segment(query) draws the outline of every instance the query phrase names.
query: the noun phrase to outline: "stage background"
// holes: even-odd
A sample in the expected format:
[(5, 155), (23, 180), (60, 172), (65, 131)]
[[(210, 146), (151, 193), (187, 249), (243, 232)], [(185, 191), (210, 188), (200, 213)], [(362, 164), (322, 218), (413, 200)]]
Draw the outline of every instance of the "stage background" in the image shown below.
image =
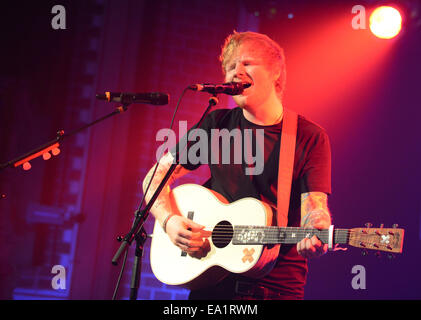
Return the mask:
[[(352, 28), (352, 8), (356, 3), (371, 9), (379, 1), (187, 1), (86, 0), (59, 2), (66, 9), (66, 30), (53, 30), (51, 23), (55, 1), (21, 1), (2, 5), (0, 28), (2, 43), (0, 63), (0, 163), (4, 163), (54, 138), (58, 129), (68, 132), (113, 111), (115, 106), (95, 99), (95, 94), (110, 91), (140, 92), (159, 91), (169, 93), (171, 98), (168, 106), (132, 105), (127, 111), (63, 141), (60, 154), (46, 161), (39, 158), (32, 161), (30, 171), (8, 168), (0, 172), (0, 299), (111, 299), (120, 269), (110, 264), (119, 244), (115, 239), (128, 231), (142, 196), (140, 184), (156, 157), (158, 130), (169, 127), (176, 102), (188, 84), (208, 82), (219, 83), (223, 81), (218, 57), (224, 38), (234, 30), (263, 32), (275, 39), (285, 50), (287, 66), (287, 87), (283, 104), (326, 128), (332, 145), (332, 194), (328, 200), (334, 225), (341, 228), (362, 227), (367, 222), (388, 227), (395, 223), (406, 230), (403, 253), (394, 259), (378, 258), (372, 252), (365, 257), (355, 248), (328, 254), (309, 263), (310, 270), (305, 299), (419, 299), (420, 229), (420, 160), (421, 150), (419, 129), (421, 56), (419, 8), (412, 1), (397, 1), (406, 19), (403, 32), (393, 40), (379, 40), (368, 29), (356, 30)], [(186, 299), (189, 291), (164, 285), (158, 282), (149, 268), (149, 240), (143, 256), (139, 300)], [(175, 123), (178, 132), (178, 121), (188, 121), (189, 128), (197, 121), (207, 105), (208, 94), (189, 92), (183, 98)], [(133, 255), (131, 248), (117, 299), (128, 299)], [(66, 289), (54, 290), (51, 285), (53, 265), (63, 265), (66, 271)], [(357, 265), (365, 266), (366, 274), (366, 289), (354, 290), (351, 284), (353, 277), (352, 268)], [(204, 182), (209, 172), (202, 167), (192, 176), (184, 178), (181, 182)], [(233, 106), (231, 99), (222, 95), (218, 107)], [(148, 232), (152, 232), (152, 216), (145, 225)]]

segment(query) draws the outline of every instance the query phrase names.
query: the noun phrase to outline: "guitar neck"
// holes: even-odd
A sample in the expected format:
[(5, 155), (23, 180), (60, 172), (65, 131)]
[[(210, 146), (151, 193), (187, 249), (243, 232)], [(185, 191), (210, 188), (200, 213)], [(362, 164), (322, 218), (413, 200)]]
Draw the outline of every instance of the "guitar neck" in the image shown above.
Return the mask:
[[(241, 245), (248, 244), (295, 244), (306, 238), (310, 238), (315, 235), (324, 243), (328, 243), (329, 237), (329, 229), (320, 230), (312, 228), (287, 227), (265, 226), (234, 226), (233, 239), (233, 244)], [(334, 229), (333, 236), (333, 243), (338, 244), (349, 244), (350, 229)]]

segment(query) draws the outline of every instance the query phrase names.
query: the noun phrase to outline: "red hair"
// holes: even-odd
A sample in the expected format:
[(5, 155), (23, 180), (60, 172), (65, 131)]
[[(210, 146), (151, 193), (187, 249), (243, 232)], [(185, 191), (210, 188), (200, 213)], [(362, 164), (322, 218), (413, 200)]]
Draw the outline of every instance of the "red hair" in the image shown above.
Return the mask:
[(235, 31), (227, 37), (222, 48), (219, 59), (222, 65), (224, 75), (226, 71), (226, 65), (237, 48), (245, 42), (252, 43), (256, 46), (261, 49), (271, 69), (275, 72), (279, 72), (280, 76), (275, 83), (276, 90), (279, 98), (282, 98), (285, 87), (286, 77), (285, 58), (283, 49), (274, 41), (266, 35), (259, 33), (248, 31), (239, 33)]

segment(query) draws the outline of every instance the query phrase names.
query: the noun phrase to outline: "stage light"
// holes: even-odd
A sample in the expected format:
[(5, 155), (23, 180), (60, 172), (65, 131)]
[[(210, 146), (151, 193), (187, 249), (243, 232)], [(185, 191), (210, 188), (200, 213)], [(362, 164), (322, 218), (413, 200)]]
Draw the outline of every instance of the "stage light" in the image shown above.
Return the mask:
[(390, 39), (396, 36), (400, 32), (402, 25), (402, 18), (400, 12), (396, 9), (392, 7), (388, 6), (382, 6), (375, 9), (370, 16), (369, 22), (372, 33), (379, 38), (386, 39)]
[(23, 167), (24, 170), (27, 171), (31, 169), (31, 164), (29, 162), (25, 162), (22, 167)]
[(47, 152), (43, 154), (43, 159), (45, 160), (49, 160), (51, 158), (51, 154), (48, 152)]
[(56, 156), (60, 153), (60, 149), (58, 148), (53, 148), (55, 149), (51, 149), (53, 150), (51, 151), (54, 156)]

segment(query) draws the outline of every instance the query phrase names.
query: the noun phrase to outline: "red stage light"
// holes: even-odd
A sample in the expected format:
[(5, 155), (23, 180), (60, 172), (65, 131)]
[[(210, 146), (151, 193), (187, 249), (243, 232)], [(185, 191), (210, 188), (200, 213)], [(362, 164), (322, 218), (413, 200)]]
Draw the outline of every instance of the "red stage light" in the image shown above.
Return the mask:
[(47, 152), (43, 154), (43, 159), (45, 160), (49, 160), (51, 158), (51, 154), (48, 152)]
[(23, 169), (26, 171), (30, 170), (31, 168), (31, 164), (29, 162), (25, 162), (23, 165)]
[(390, 39), (396, 36), (400, 31), (402, 27), (402, 17), (399, 11), (393, 7), (387, 6), (382, 6), (375, 9), (370, 16), (369, 22), (372, 33), (379, 38), (386, 39)]
[(56, 156), (60, 153), (60, 149), (58, 148), (53, 148), (55, 149), (51, 149), (53, 150), (51, 151), (54, 156)]

